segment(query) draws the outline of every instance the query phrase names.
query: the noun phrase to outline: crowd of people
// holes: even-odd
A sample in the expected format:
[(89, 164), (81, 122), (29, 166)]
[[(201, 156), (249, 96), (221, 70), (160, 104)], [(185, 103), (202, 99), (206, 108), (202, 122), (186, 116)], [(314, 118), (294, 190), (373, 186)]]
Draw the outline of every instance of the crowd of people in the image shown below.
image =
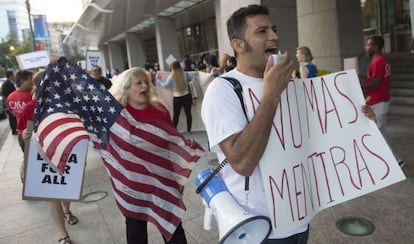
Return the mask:
[[(186, 128), (188, 133), (192, 133), (192, 119), (191, 108), (193, 101), (189, 84), (196, 79), (189, 72), (200, 71), (209, 73), (215, 77), (206, 90), (202, 104), (201, 116), (205, 126), (211, 150), (217, 153), (219, 161), (228, 160), (229, 164), (223, 167), (221, 175), (229, 190), (239, 204), (244, 205), (246, 177), (249, 177), (250, 187), (249, 205), (244, 207), (265, 216), (270, 216), (266, 203), (261, 175), (258, 165), (268, 141), (274, 117), (277, 111), (281, 95), (292, 78), (311, 78), (317, 76), (317, 66), (312, 63), (313, 57), (309, 47), (301, 46), (296, 49), (297, 68), (287, 53), (277, 65), (273, 65), (271, 54), (276, 54), (280, 46), (278, 33), (274, 31), (272, 20), (266, 7), (257, 5), (250, 5), (239, 9), (231, 15), (227, 22), (228, 35), (235, 55), (223, 54), (219, 61), (216, 55), (201, 55), (197, 62), (193, 62), (188, 55), (184, 55), (182, 62), (176, 61), (170, 64), (170, 73), (164, 81), (159, 74), (159, 64), (146, 63), (143, 68), (135, 67), (121, 72), (116, 68), (111, 75), (103, 76), (101, 67), (95, 65), (91, 71), (91, 77), (111, 92), (117, 100), (131, 115), (136, 121), (157, 120), (177, 128), (180, 113), (183, 107), (186, 118)], [(27, 70), (17, 71), (15, 77), (13, 72), (7, 72), (7, 80), (0, 89), (7, 103), (9, 122), (12, 135), (17, 135), (20, 146), (23, 152), (33, 129), (31, 124), (37, 99), (34, 92), (43, 76), (43, 72), (34, 73)], [(372, 58), (366, 77), (360, 76), (361, 86), (367, 99), (367, 105), (362, 110), (369, 118), (375, 120), (381, 132), (385, 135), (386, 122), (390, 98), (389, 94), (391, 73), (389, 64), (382, 53), (384, 43), (382, 37), (375, 36), (368, 39), (365, 48), (367, 55)], [(237, 80), (243, 85), (258, 83), (262, 84), (264, 93), (259, 106), (251, 121), (247, 121), (239, 100), (234, 95), (234, 90), (220, 77), (224, 74)], [(64, 222), (72, 225), (78, 223), (79, 219), (70, 211), (70, 203), (65, 201), (49, 201), (51, 214), (60, 234), (59, 243), (71, 244), (70, 238)], [(136, 215), (125, 216), (127, 239), (127, 243), (147, 243), (147, 220)], [(263, 243), (307, 243), (310, 223), (306, 223), (283, 235), (272, 234)], [(156, 94), (153, 90), (156, 85), (163, 87), (171, 87), (173, 95), (173, 114), (172, 119), (167, 109), (161, 103), (154, 100)], [(180, 221), (170, 238), (164, 238), (165, 243), (187, 243), (183, 227)], [(396, 155), (398, 162), (403, 166), (403, 161)], [(274, 50), (270, 54), (267, 50)]]

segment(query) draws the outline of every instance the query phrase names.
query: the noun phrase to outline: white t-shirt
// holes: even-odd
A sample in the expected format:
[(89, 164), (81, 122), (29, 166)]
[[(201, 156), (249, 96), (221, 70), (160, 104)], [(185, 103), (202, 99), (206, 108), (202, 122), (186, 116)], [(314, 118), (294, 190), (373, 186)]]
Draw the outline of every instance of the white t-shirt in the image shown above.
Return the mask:
[[(217, 77), (209, 85), (204, 96), (201, 109), (201, 116), (206, 129), (211, 151), (217, 153), (218, 159), (221, 163), (225, 158), (224, 154), (218, 144), (230, 136), (238, 133), (246, 127), (247, 121), (243, 111), (242, 106), (232, 84), (223, 78)], [(252, 174), (249, 178), (249, 189), (248, 202), (246, 206), (244, 186), (245, 186), (245, 177), (235, 172), (228, 163), (220, 172), (225, 183), (229, 191), (238, 202), (240, 204), (249, 209), (254, 213), (266, 216), (270, 216), (266, 202), (264, 189), (259, 166), (257, 166)], [(222, 76), (231, 77), (237, 79), (242, 86), (254, 83), (262, 82), (262, 79), (248, 76), (240, 72), (236, 68), (228, 72)], [(278, 235), (270, 234), (269, 239), (283, 238), (306, 231), (309, 225), (305, 224), (289, 233), (282, 235)]]

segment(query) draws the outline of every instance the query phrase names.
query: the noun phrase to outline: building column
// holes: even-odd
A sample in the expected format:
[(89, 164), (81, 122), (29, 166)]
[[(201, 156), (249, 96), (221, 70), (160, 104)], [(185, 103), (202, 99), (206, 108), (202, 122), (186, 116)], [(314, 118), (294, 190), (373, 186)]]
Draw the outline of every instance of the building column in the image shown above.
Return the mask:
[(308, 46), (311, 50), (318, 68), (335, 72), (343, 70), (343, 59), (349, 57), (359, 56), (363, 51), (364, 46), (362, 17), (360, 0), (338, 0), (334, 1), (318, 0), (297, 0), (298, 38), (300, 46)]
[(156, 37), (157, 46), (158, 60), (161, 70), (169, 70), (168, 64), (164, 61), (169, 55), (173, 55), (180, 62), (181, 58), (178, 40), (176, 32), (176, 28), (174, 22), (164, 17), (156, 17), (155, 25)]
[(297, 10), (295, 1), (267, 1), (265, 6), (269, 9), (269, 13), (273, 23), (276, 27), (280, 45), (279, 50), (283, 53), (287, 51), (289, 56), (292, 60), (296, 60), (295, 56), (298, 45), (298, 24), (296, 16)]
[(126, 44), (127, 58), (129, 67), (139, 67), (145, 64), (145, 57), (146, 57), (142, 41), (139, 35), (138, 35), (134, 33), (128, 33), (127, 31), (126, 36)]
[(108, 46), (110, 62), (110, 66), (112, 69), (117, 68), (120, 70), (124, 70), (124, 65), (121, 47), (117, 44), (115, 43), (109, 43)]
[(100, 50), (102, 50), (102, 55), (103, 61), (102, 59), (102, 64), (106, 66), (103, 67), (103, 74), (105, 74), (107, 68), (108, 68), (110, 72), (112, 69), (111, 65), (110, 60), (109, 48), (107, 44), (104, 44)]
[(226, 25), (228, 19), (232, 14), (234, 12), (238, 9), (244, 6), (251, 4), (261, 4), (260, 0), (239, 1), (229, 0), (215, 0), (214, 4), (216, 20), (217, 38), (218, 47), (219, 51), (219, 57), (226, 53), (233, 56), (234, 54), (233, 50), (230, 44), (230, 41), (228, 37), (227, 28), (227, 23)]

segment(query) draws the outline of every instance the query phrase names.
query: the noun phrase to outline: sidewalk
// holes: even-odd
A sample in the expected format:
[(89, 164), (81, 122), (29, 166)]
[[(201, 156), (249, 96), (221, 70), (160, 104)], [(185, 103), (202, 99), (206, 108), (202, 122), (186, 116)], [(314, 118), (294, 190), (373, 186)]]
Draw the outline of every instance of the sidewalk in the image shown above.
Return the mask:
[[(401, 118), (391, 117), (389, 127), (389, 142), (397, 153), (405, 160), (406, 165), (403, 169), (408, 179), (404, 181), (367, 195), (325, 210), (312, 219), (309, 243), (414, 243), (414, 160), (414, 147), (414, 118)], [(19, 167), (23, 157), (17, 142), (17, 137), (9, 135), (0, 152), (0, 244), (18, 244), (22, 243), (45, 244), (56, 244), (59, 237), (50, 215), (47, 203), (35, 201), (21, 201), (22, 186), (19, 176)], [(118, 243), (125, 243), (125, 228), (124, 219), (117, 207), (112, 196), (112, 189), (107, 173), (96, 152), (90, 149), (86, 168), (83, 195), (96, 192), (87, 199), (93, 199), (107, 192), (106, 198), (91, 202), (74, 202), (71, 208), (73, 213), (79, 217), (79, 224), (66, 226), (74, 243), (82, 244), (97, 243), (109, 244)], [(201, 159), (195, 167), (185, 190), (184, 199), (187, 209), (183, 222), (189, 244), (208, 244), (218, 243), (218, 230), (214, 223), (212, 231), (203, 230), (204, 211), (200, 196), (195, 193), (194, 176), (202, 169), (209, 167), (210, 154)], [(338, 219), (347, 216), (354, 216), (366, 218), (372, 222), (376, 228), (372, 235), (364, 237), (356, 237), (343, 234), (337, 229), (335, 224)], [(154, 226), (149, 224), (149, 243), (163, 243), (162, 237)], [(205, 148), (207, 148), (207, 139), (204, 132), (196, 132), (191, 135)]]

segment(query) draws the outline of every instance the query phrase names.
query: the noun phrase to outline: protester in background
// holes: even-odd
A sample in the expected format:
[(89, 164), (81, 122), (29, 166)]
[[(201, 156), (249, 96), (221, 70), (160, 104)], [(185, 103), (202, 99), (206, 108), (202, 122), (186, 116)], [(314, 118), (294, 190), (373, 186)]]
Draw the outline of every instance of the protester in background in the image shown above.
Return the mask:
[(111, 79), (112, 78), (112, 74), (109, 68), (107, 67), (105, 71), (105, 76), (107, 79)]
[(113, 70), (113, 74), (111, 80), (111, 81), (115, 81), (117, 76), (121, 73), (120, 72), (118, 68), (114, 68)]
[[(14, 83), (15, 76), (14, 75), (13, 71), (6, 71), (6, 80), (2, 85), (1, 90), (1, 94), (3, 97), (3, 106), (7, 108), (7, 102), (6, 102), (8, 97), (12, 92), (16, 90)], [(8, 110), (6, 110), (8, 115), (9, 123), (12, 135), (17, 135), (17, 131), (16, 129), (17, 123), (16, 118), (13, 114), (13, 113)]]
[(159, 63), (155, 62), (157, 63), (154, 63), (154, 68), (155, 72), (156, 72), (160, 71), (160, 67)]
[[(61, 237), (58, 241), (61, 244), (72, 244), (68, 232), (65, 226), (65, 219), (67, 220), (68, 224), (73, 225), (78, 223), (78, 218), (71, 213), (70, 208), (70, 201), (57, 201), (51, 200), (49, 202), (50, 212), (56, 226)], [(25, 145), (30, 144), (30, 140), (32, 133), (33, 129), (33, 125), (34, 111), (36, 106), (37, 100), (36, 95), (35, 95), (37, 86), (39, 85), (44, 74), (44, 72), (36, 72), (33, 77), (33, 99), (25, 105), (19, 118), (18, 123), (18, 129), (23, 131), (22, 135)], [(25, 160), (27, 163), (27, 156), (25, 156)]]
[(145, 70), (151, 79), (151, 83), (154, 87), (156, 84), (156, 71), (154, 69), (153, 65), (151, 63), (147, 62), (144, 66)]
[[(145, 70), (140, 68), (132, 68), (122, 73), (117, 83), (110, 91), (118, 101), (122, 104), (135, 120), (144, 122), (149, 121), (158, 121), (172, 126), (171, 118), (167, 109), (160, 103), (155, 101), (153, 97), (152, 87), (150, 83), (149, 78)], [(127, 244), (144, 244), (148, 243), (147, 224), (148, 221), (143, 217), (145, 215), (136, 215), (136, 217), (125, 216), (126, 220), (126, 224)], [(181, 222), (180, 222), (169, 242), (163, 237), (165, 243), (178, 244), (186, 244), (187, 242), (186, 237)], [(177, 65), (182, 69), (178, 61), (174, 63), (175, 70)], [(129, 182), (129, 176), (124, 179)], [(135, 184), (135, 182), (131, 182), (131, 184)], [(153, 177), (148, 175), (148, 178)]]
[[(365, 52), (371, 59), (367, 74), (367, 76), (360, 76), (360, 81), (365, 97), (370, 98), (368, 103), (373, 109), (376, 116), (376, 123), (384, 138), (386, 138), (387, 117), (390, 106), (390, 97), (391, 69), (389, 62), (382, 53), (382, 50), (384, 46), (384, 40), (382, 36), (372, 36), (367, 39), (365, 46)], [(394, 153), (395, 158), (402, 168), (404, 166), (404, 162), (398, 155)]]
[(226, 53), (225, 53), (221, 56), (220, 60), (219, 67), (217, 72), (216, 75), (214, 73), (212, 74), (216, 76), (218, 76), (224, 73), (225, 72), (225, 68), (227, 65), (228, 60), (230, 57), (230, 55)]
[(228, 72), (234, 69), (237, 65), (237, 61), (235, 57), (234, 56), (230, 56), (227, 61), (227, 64), (224, 69), (225, 72)]
[[(272, 54), (277, 54), (279, 47), (279, 39), (268, 10), (265, 6), (257, 5), (250, 5), (239, 9), (231, 15), (227, 22), (227, 28), (231, 46), (236, 53), (237, 63), (237, 68), (227, 73), (225, 77), (231, 77), (236, 79), (243, 85), (258, 83), (263, 84), (263, 95), (252, 119), (247, 121), (238, 97), (232, 85), (222, 77), (216, 77), (209, 85), (205, 93), (201, 110), (201, 114), (207, 133), (211, 150), (216, 153), (220, 162), (227, 158), (228, 163), (222, 168), (220, 173), (229, 191), (238, 203), (247, 210), (260, 215), (271, 216), (266, 201), (265, 191), (259, 167), (259, 161), (262, 157), (269, 139), (270, 133), (282, 93), (289, 83), (294, 66), (287, 53), (277, 65), (273, 64)], [(284, 235), (276, 235), (272, 233), (263, 243), (306, 243), (309, 235), (309, 223), (305, 224)], [(372, 112), (368, 110), (370, 118), (374, 116)], [(249, 181), (244, 179), (249, 175)], [(250, 189), (246, 191), (245, 185)], [(286, 163), (278, 161), (274, 159), (278, 163)]]
[(193, 77), (186, 72), (183, 71), (179, 62), (177, 60), (171, 64), (171, 74), (167, 78), (165, 82), (161, 80), (157, 73), (157, 84), (163, 87), (170, 87), (172, 84), (173, 92), (173, 123), (175, 127), (177, 127), (181, 110), (183, 107), (186, 116), (187, 128), (187, 132), (191, 133), (192, 122), (191, 107), (193, 100), (189, 87), (188, 83), (192, 81)]
[(211, 73), (212, 75), (216, 77), (220, 75), (220, 71), (219, 69), (220, 67), (218, 62), (217, 57), (216, 55), (209, 55), (207, 67), (207, 72)]
[(294, 78), (301, 78), (303, 79), (315, 77), (317, 76), (317, 70), (316, 65), (310, 62), (314, 59), (313, 58), (311, 51), (308, 47), (304, 46), (303, 46), (296, 48), (296, 56), (297, 60), (299, 63), (299, 68), (298, 72), (294, 71), (292, 74), (293, 79)]
[(183, 70), (187, 72), (190, 71), (195, 71), (195, 68), (194, 70), (193, 64), (191, 60), (188, 56), (185, 56), (183, 60)]
[[(16, 73), (16, 83), (17, 89), (10, 94), (7, 99), (7, 107), (10, 112), (15, 116), (17, 121), (18, 121), (24, 107), (26, 103), (30, 102), (32, 99), (32, 95), (31, 93), (33, 85), (32, 82), (33, 73), (27, 70), (23, 70)], [(22, 151), (24, 151), (24, 143), (22, 137), (22, 130), (17, 129), (18, 135), (18, 140)]]
[(110, 89), (111, 85), (112, 87), (112, 82), (108, 79), (102, 76), (102, 71), (101, 67), (97, 66), (93, 66), (92, 71), (92, 77), (99, 83), (105, 86), (106, 89)]
[(202, 54), (197, 62), (197, 71), (205, 72), (209, 72), (207, 71), (208, 65), (208, 58), (207, 54), (203, 53), (205, 54)]

